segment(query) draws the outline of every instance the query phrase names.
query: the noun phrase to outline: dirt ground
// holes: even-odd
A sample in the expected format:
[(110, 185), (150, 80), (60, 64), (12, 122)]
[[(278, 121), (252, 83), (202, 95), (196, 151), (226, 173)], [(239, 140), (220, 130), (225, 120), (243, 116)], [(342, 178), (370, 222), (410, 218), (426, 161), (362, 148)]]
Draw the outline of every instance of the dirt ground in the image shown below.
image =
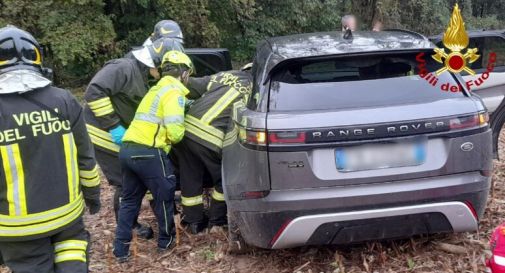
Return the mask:
[[(311, 273), (328, 272), (337, 273), (368, 272), (372, 273), (401, 272), (417, 272), (421, 273), (436, 272), (484, 272), (484, 259), (489, 253), (488, 238), (494, 227), (503, 221), (505, 209), (505, 192), (504, 188), (505, 158), (500, 162), (495, 162), (495, 169), (493, 177), (494, 186), (490, 194), (487, 210), (481, 221), (481, 227), (479, 233), (469, 233), (431, 236), (399, 241), (366, 244), (347, 248), (325, 247), (307, 247), (285, 250), (256, 250), (244, 255), (227, 255), (227, 240), (225, 232), (213, 234), (192, 235), (181, 232), (177, 246), (168, 253), (157, 254), (155, 241), (134, 240), (132, 251), (134, 256), (131, 262), (124, 264), (117, 264), (111, 253), (111, 246), (114, 234), (115, 224), (111, 203), (113, 190), (103, 182), (102, 209), (98, 215), (85, 215), (87, 226), (92, 235), (92, 243), (90, 271), (94, 273), (121, 273), (132, 272), (155, 273), (167, 272), (202, 273), (250, 273), (259, 272), (263, 273), (278, 272)], [(141, 222), (148, 222), (154, 226), (155, 220), (146, 202), (141, 213)], [(10, 272), (4, 268), (0, 268), (0, 273)], [(500, 147), (505, 147), (505, 140)]]

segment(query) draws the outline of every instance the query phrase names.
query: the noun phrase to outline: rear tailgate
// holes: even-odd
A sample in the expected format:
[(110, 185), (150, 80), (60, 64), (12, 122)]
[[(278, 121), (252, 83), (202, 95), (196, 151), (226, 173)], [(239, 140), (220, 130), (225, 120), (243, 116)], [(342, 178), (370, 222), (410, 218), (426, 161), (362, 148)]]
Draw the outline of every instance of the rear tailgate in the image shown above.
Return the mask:
[[(464, 94), (447, 92), (431, 85), (417, 74), (416, 54), (408, 53), (355, 59), (347, 58), (296, 64), (272, 77), (267, 120), (269, 161), (271, 176), (271, 186), (272, 190), (339, 186), (353, 184), (388, 182), (403, 179), (410, 179), (478, 170), (480, 143), (476, 143), (472, 153), (461, 154), (460, 141), (471, 139), (471, 136), (460, 138), (456, 136), (470, 135), (481, 129), (479, 123), (466, 127), (469, 122), (476, 121), (477, 113), (484, 109), (475, 99)], [(438, 77), (441, 83), (457, 84), (456, 80), (450, 73), (444, 73)], [(463, 162), (459, 159), (472, 156)], [(396, 160), (400, 155), (403, 160)], [(464, 125), (459, 129), (459, 123)]]
[[(445, 135), (451, 117), (462, 116), (463, 112), (475, 112), (476, 108), (469, 98), (462, 98), (412, 105), (405, 105), (367, 109), (353, 109), (338, 111), (305, 113), (296, 115), (283, 113), (268, 113), (268, 130), (270, 134), (276, 132), (297, 131), (306, 133), (306, 144), (277, 144), (269, 143), (269, 159), (272, 189), (290, 189), (309, 188), (396, 181), (395, 180), (434, 176), (471, 170), (478, 170), (480, 166), (471, 165), (478, 159), (465, 161), (455, 166), (456, 158), (461, 156), (460, 143)], [(337, 170), (337, 150), (348, 147), (355, 147), (367, 145), (377, 146), (388, 145), (392, 143), (408, 143), (419, 140), (424, 142), (426, 158), (421, 165), (356, 171)], [(346, 141), (338, 141), (334, 136), (346, 134)], [(373, 129), (376, 135), (366, 138), (367, 131)], [(395, 133), (386, 134), (388, 128), (397, 128)], [(404, 132), (399, 132), (402, 125), (407, 127)], [(433, 109), (427, 113), (426, 109)], [(353, 135), (360, 131), (359, 135)], [(479, 150), (478, 146), (473, 150)], [(478, 153), (473, 155), (479, 157)], [(418, 118), (423, 115), (423, 119)]]

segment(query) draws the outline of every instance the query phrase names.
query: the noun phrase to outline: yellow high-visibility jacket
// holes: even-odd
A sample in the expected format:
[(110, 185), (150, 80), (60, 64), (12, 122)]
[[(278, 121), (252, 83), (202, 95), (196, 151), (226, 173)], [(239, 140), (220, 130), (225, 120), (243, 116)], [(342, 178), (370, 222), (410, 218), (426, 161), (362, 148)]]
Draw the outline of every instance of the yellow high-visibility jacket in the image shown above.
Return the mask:
[(141, 102), (138, 108), (134, 118), (123, 139), (123, 142), (131, 142), (155, 148), (160, 148), (169, 153), (172, 144), (179, 142), (183, 138), (185, 129), (184, 124), (184, 112), (186, 100), (185, 96), (189, 93), (189, 90), (178, 80), (170, 76), (164, 76), (155, 86), (150, 89)]

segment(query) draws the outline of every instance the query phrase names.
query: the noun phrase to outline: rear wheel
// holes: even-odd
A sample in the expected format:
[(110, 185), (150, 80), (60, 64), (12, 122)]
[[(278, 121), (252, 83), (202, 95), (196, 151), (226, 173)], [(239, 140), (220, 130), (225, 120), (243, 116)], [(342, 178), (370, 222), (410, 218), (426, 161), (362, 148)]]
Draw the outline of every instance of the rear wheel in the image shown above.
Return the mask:
[[(500, 134), (502, 129), (505, 122), (505, 103), (502, 103), (491, 116), (490, 121), (491, 126), (493, 133), (493, 150), (495, 158), (500, 159), (505, 159), (505, 150), (502, 144), (505, 144), (505, 139), (502, 137), (500, 140)], [(499, 149), (501, 145), (502, 149)]]

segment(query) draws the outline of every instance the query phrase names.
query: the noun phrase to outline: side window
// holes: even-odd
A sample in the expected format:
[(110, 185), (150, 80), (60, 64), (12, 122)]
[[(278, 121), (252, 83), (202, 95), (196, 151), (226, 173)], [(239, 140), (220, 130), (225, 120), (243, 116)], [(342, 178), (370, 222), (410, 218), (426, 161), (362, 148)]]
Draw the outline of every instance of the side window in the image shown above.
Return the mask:
[[(482, 56), (478, 60), (471, 64), (469, 64), (469, 67), (477, 72), (482, 72), (479, 70), (482, 70), (484, 65), (487, 62), (483, 62), (483, 58), (482, 58), (484, 50), (485, 50), (485, 37), (473, 37), (475, 38), (470, 38), (468, 48), (478, 48), (478, 54)], [(444, 48), (444, 45), (442, 41), (440, 41), (435, 45), (440, 48)], [(468, 73), (462, 70), (461, 74), (464, 75), (468, 75)], [(450, 53), (447, 50), (446, 48), (446, 53)]]
[[(474, 70), (478, 71), (484, 67), (485, 67), (487, 62), (483, 62), (483, 57), (485, 53), (485, 42), (486, 38), (482, 37), (478, 37), (474, 38), (470, 38), (469, 44), (468, 48), (478, 48), (478, 54), (482, 56), (478, 60), (471, 64), (469, 64), (470, 68)], [(462, 73), (464, 75), (468, 74), (464, 70)]]
[(505, 38), (499, 37), (486, 37), (485, 40), (485, 47), (483, 53), (483, 58), (484, 64), (487, 64), (489, 60), (489, 54), (493, 52), (496, 54), (496, 66), (498, 67), (502, 66), (501, 67), (505, 66)]
[(469, 66), (478, 73), (484, 72), (489, 62), (490, 53), (495, 53), (497, 58), (495, 66), (497, 70), (501, 68), (502, 72), (505, 67), (505, 39), (501, 37), (480, 37), (476, 38), (471, 38), (470, 41), (469, 48), (478, 48), (478, 54), (482, 56), (477, 61)]

